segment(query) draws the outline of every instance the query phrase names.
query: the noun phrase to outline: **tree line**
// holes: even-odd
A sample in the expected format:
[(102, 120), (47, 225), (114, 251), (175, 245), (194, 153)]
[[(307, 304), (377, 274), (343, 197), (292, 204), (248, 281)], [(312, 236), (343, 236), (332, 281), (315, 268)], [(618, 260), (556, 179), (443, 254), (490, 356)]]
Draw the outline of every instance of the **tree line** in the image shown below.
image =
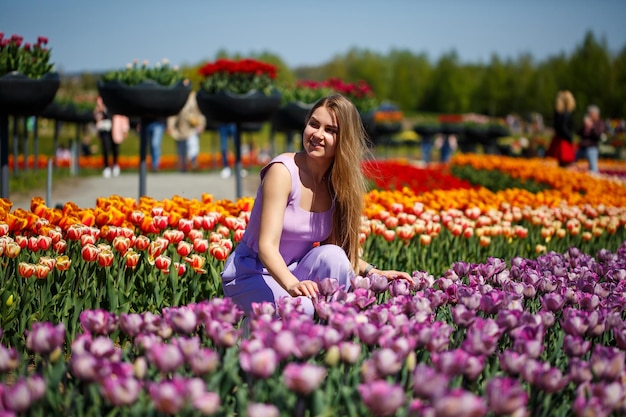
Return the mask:
[[(391, 101), (408, 113), (422, 112), (433, 113), (463, 113), (472, 112), (500, 118), (512, 113), (526, 116), (532, 112), (541, 113), (547, 120), (551, 120), (557, 91), (565, 89), (572, 91), (578, 103), (575, 116), (580, 120), (587, 104), (599, 105), (605, 117), (623, 117), (626, 113), (626, 45), (616, 53), (609, 51), (605, 40), (596, 38), (593, 32), (588, 32), (571, 53), (562, 52), (537, 62), (530, 54), (521, 54), (515, 58), (502, 58), (494, 53), (488, 63), (463, 63), (455, 50), (442, 55), (433, 63), (425, 53), (396, 49), (383, 54), (366, 49), (354, 48), (343, 54), (337, 55), (327, 62), (316, 66), (289, 68), (278, 55), (268, 52), (245, 55), (275, 64), (278, 68), (278, 83), (286, 86), (293, 85), (296, 80), (324, 80), (334, 76), (348, 82), (365, 81), (371, 86), (380, 101)], [(201, 84), (197, 70), (204, 62), (182, 68), (195, 85)], [(84, 74), (75, 83), (95, 86), (96, 75)], [(223, 50), (214, 57), (243, 57)]]

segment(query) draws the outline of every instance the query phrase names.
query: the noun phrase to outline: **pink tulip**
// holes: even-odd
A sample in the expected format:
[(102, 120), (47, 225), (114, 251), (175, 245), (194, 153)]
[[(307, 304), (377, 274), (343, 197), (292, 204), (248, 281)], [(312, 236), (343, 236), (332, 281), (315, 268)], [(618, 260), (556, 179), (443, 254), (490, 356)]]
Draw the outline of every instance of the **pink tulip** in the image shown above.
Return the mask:
[(300, 364), (291, 361), (285, 368), (283, 372), (283, 381), (288, 389), (302, 395), (308, 395), (318, 388), (326, 376), (326, 369), (320, 366), (308, 363)]
[(141, 384), (134, 377), (120, 378), (114, 375), (113, 376), (105, 377), (101, 383), (101, 390), (103, 397), (107, 399), (112, 405), (120, 407), (125, 406), (129, 406), (135, 403), (141, 391)]
[(27, 331), (26, 343), (26, 347), (29, 351), (44, 355), (49, 354), (58, 348), (62, 348), (65, 338), (65, 328), (63, 322), (55, 326), (47, 322), (35, 322), (32, 325), (31, 331)]
[(528, 400), (528, 395), (517, 379), (506, 377), (495, 377), (487, 383), (486, 390), (486, 395), (490, 411), (497, 415), (509, 415), (514, 414), (525, 407)]
[(189, 338), (179, 337), (173, 338), (171, 341), (173, 345), (177, 346), (180, 350), (184, 358), (184, 360), (189, 362), (191, 357), (195, 356), (195, 355), (200, 349), (201, 342), (198, 335)]
[(320, 281), (319, 286), (321, 296), (329, 297), (336, 293), (339, 289), (339, 281), (335, 278), (325, 278)]
[(438, 417), (477, 417), (486, 415), (487, 411), (487, 407), (483, 399), (469, 392), (463, 390), (459, 388), (451, 391), (447, 394), (441, 397), (434, 405), (435, 415)]
[(399, 384), (391, 384), (384, 380), (378, 380), (365, 384), (359, 384), (358, 389), (359, 393), (363, 402), (370, 412), (375, 416), (392, 416), (405, 402), (404, 390)]

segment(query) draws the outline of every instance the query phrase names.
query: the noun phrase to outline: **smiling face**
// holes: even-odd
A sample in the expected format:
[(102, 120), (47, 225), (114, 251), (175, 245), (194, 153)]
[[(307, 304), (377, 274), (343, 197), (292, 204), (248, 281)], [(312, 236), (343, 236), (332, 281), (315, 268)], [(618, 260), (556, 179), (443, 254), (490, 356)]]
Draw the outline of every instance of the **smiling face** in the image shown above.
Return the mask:
[(335, 114), (323, 105), (314, 110), (303, 132), (303, 142), (304, 148), (309, 156), (319, 158), (333, 158), (335, 154), (336, 143), (339, 128)]

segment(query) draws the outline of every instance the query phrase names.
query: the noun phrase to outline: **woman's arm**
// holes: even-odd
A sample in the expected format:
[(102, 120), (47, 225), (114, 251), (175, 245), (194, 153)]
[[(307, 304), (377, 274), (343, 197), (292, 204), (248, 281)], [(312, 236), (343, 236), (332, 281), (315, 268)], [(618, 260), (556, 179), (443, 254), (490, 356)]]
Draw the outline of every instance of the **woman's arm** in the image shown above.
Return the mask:
[(272, 277), (292, 296), (300, 296), (315, 297), (318, 291), (317, 284), (312, 281), (299, 281), (289, 270), (279, 251), (285, 212), (291, 187), (291, 175), (285, 166), (280, 163), (274, 163), (268, 168), (262, 181), (261, 190), (263, 194), (259, 233), (259, 258)]
[(384, 276), (390, 280), (400, 279), (404, 279), (414, 284), (413, 278), (408, 273), (400, 271), (390, 270), (382, 270), (378, 269), (375, 265), (370, 264), (362, 259), (359, 259), (358, 266), (360, 275), (365, 276), (372, 274), (376, 274)]

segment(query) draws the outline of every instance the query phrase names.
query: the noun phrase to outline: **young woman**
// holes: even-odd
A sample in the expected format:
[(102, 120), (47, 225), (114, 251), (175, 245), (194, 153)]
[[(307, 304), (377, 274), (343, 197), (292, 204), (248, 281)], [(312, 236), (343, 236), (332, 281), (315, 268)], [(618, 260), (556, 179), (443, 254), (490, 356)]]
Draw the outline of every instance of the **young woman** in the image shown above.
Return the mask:
[(312, 299), (317, 297), (319, 280), (329, 277), (335, 278), (347, 288), (355, 274), (367, 275), (375, 272), (390, 279), (412, 279), (408, 273), (395, 271), (382, 271), (359, 258), (359, 239), (364, 193), (367, 187), (360, 168), (362, 159), (367, 149), (364, 129), (358, 112), (353, 104), (342, 95), (332, 95), (317, 102), (309, 113), (303, 135), (303, 151), (296, 153), (284, 153), (274, 158), (261, 172), (261, 181), (248, 226), (243, 238), (227, 261), (222, 276), (224, 295), (230, 297), (249, 315), (253, 302), (276, 301), (285, 296), (299, 297), (308, 315), (314, 315)]

